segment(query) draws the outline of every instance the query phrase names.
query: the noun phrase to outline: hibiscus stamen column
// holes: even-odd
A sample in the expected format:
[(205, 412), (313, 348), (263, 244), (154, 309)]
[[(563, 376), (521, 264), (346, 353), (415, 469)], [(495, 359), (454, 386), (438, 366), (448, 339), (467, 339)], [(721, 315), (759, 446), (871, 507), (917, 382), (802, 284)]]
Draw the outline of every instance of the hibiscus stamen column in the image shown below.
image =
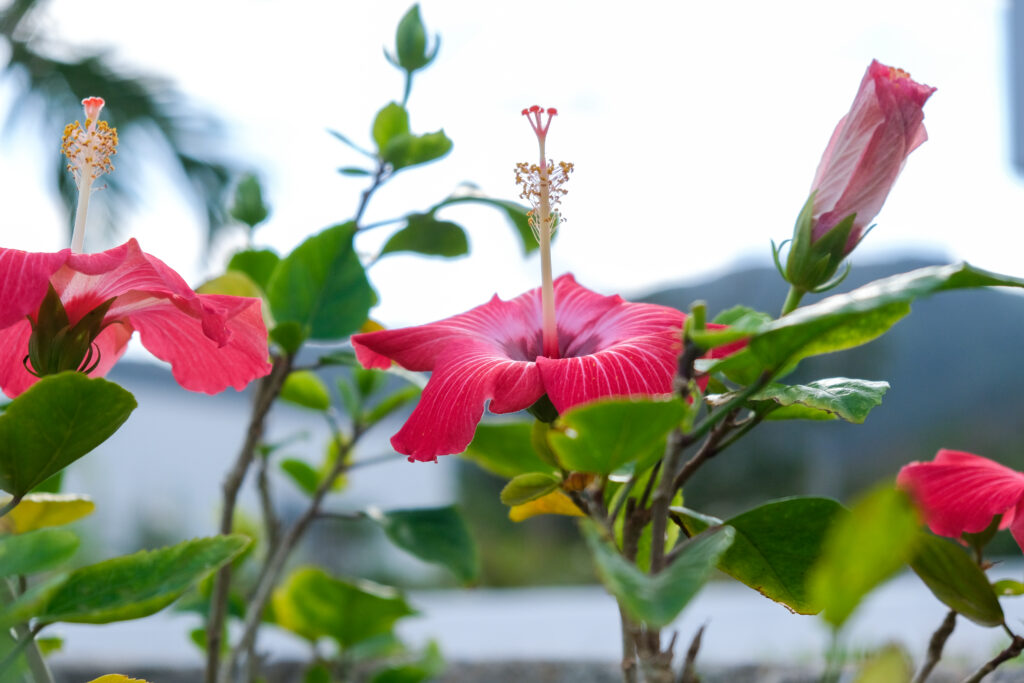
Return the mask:
[(524, 185), (520, 197), (530, 200), (532, 207), (529, 219), (530, 225), (538, 242), (541, 260), (542, 282), (542, 356), (555, 359), (560, 357), (555, 310), (551, 255), (551, 239), (560, 217), (553, 210), (567, 191), (562, 187), (574, 167), (571, 163), (561, 162), (556, 166), (553, 161), (547, 160), (545, 149), (546, 136), (552, 120), (557, 113), (555, 108), (544, 109), (535, 105), (522, 111), (536, 134), (539, 145), (539, 164), (518, 163), (516, 169), (516, 183)]
[(67, 168), (74, 176), (79, 192), (79, 197), (72, 237), (71, 250), (75, 253), (82, 253), (83, 249), (88, 206), (94, 180), (105, 173), (111, 172), (114, 168), (109, 158), (115, 154), (118, 140), (116, 128), (111, 128), (106, 121), (99, 120), (99, 114), (106, 101), (99, 97), (89, 97), (82, 101), (85, 113), (85, 124), (78, 121), (67, 125), (63, 134), (62, 151), (68, 159)]

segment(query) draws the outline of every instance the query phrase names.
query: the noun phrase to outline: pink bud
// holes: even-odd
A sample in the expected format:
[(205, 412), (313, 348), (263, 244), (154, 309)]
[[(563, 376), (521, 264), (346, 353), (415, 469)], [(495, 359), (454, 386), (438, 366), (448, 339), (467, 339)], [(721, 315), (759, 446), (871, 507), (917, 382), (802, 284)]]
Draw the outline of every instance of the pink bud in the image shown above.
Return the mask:
[(857, 214), (845, 248), (846, 255), (856, 246), (864, 229), (878, 213), (910, 153), (927, 139), (923, 121), (923, 106), (935, 89), (912, 80), (907, 72), (873, 61), (866, 72), (850, 110), (839, 122), (818, 167), (812, 186), (814, 192), (812, 241), (816, 241), (851, 214)]
[(101, 110), (105, 104), (105, 100), (100, 97), (90, 97), (82, 100), (82, 104), (84, 108), (86, 118), (91, 121), (95, 122), (98, 118)]

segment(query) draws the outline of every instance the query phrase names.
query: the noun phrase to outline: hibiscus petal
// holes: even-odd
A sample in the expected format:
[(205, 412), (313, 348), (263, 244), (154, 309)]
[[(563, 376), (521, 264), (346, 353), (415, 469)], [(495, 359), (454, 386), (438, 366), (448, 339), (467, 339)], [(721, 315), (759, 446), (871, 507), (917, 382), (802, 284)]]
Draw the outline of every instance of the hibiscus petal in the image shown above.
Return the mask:
[(396, 451), (410, 456), (410, 460), (434, 461), (438, 455), (462, 453), (471, 441), (487, 400), (492, 400), (491, 412), (513, 412), (528, 407), (542, 396), (543, 390), (536, 364), (504, 358), (487, 345), (473, 339), (450, 343), (447, 351), (440, 357), (415, 409), (400, 431), (390, 440)]
[(135, 301), (131, 309), (123, 314), (139, 332), (142, 344), (155, 356), (170, 363), (175, 380), (186, 389), (212, 394), (222, 391), (229, 386), (241, 391), (252, 379), (268, 374), (271, 368), (267, 352), (267, 336), (258, 299), (217, 295), (196, 295), (203, 307), (224, 320), (230, 343), (222, 345), (205, 334), (203, 321), (181, 310), (168, 300), (153, 298), (147, 302)]
[(956, 538), (965, 532), (976, 533), (985, 529), (996, 515), (1012, 510), (1024, 499), (1024, 474), (977, 455), (963, 452), (940, 450), (933, 462), (914, 462), (902, 467), (896, 482), (911, 492), (921, 507), (930, 528), (935, 534)]
[(21, 322), (0, 329), (0, 386), (8, 397), (15, 398), (27, 389), (37, 378), (28, 372), (23, 365), (23, 361), (28, 352), (28, 345), (31, 334), (31, 326), (27, 319), (22, 318)]
[(31, 253), (13, 249), (0, 249), (0, 329), (7, 327), (24, 320), (26, 316), (35, 314), (46, 293), (51, 277), (67, 259), (70, 253), (67, 249), (54, 253)]

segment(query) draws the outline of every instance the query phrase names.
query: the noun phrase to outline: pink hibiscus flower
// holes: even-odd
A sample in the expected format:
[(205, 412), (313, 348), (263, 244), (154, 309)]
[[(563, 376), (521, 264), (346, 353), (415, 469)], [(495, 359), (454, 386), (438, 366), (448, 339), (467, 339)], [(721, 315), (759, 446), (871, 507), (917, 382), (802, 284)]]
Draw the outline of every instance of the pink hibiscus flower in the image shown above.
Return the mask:
[(1018, 545), (1024, 548), (1024, 473), (1018, 472), (983, 457), (968, 453), (942, 449), (932, 462), (912, 462), (901, 469), (897, 478), (898, 485), (909, 491), (918, 503), (931, 530), (937, 535), (958, 538), (964, 533), (976, 533), (986, 529), (996, 515), (1001, 515), (1000, 528), (1009, 528)]
[[(670, 394), (681, 345), (681, 329), (686, 316), (678, 310), (659, 305), (627, 302), (618, 296), (603, 296), (578, 285), (571, 275), (562, 275), (554, 283), (558, 349), (557, 358), (543, 354), (541, 289), (535, 289), (506, 302), (497, 297), (467, 312), (427, 325), (355, 335), (352, 340), (359, 361), (367, 368), (387, 369), (393, 360), (408, 370), (433, 372), (417, 406), (391, 442), (396, 451), (410, 456), (410, 460), (435, 461), (438, 455), (461, 453), (470, 444), (487, 400), (492, 413), (510, 413), (528, 408), (546, 394), (558, 412), (599, 398)], [(716, 349), (716, 358), (730, 352), (742, 344)]]
[(816, 241), (853, 213), (857, 214), (842, 255), (848, 254), (858, 243), (864, 230), (881, 208), (910, 153), (927, 139), (923, 121), (923, 106), (935, 89), (915, 82), (905, 71), (872, 61), (864, 77), (850, 110), (839, 122), (818, 167), (812, 186), (814, 192), (812, 241)]
[[(73, 253), (69, 248), (55, 253), (34, 253), (0, 248), (0, 385), (7, 396), (14, 398), (54, 367), (34, 367), (35, 362), (45, 362), (48, 356), (40, 348), (68, 354), (73, 334), (61, 331), (61, 322), (54, 323), (52, 310), (40, 321), (40, 312), (51, 286), (67, 313), (62, 327), (68, 332), (92, 311), (99, 319), (79, 342), (80, 353), (59, 369), (80, 369), (94, 376), (104, 376), (124, 352), (133, 331), (138, 330), (143, 345), (157, 357), (170, 363), (174, 377), (186, 389), (214, 394), (230, 386), (240, 390), (251, 380), (269, 373), (267, 338), (259, 299), (228, 296), (196, 294), (172, 268), (141, 250), (134, 238), (119, 247), (95, 254)], [(33, 340), (33, 328), (40, 330)]]

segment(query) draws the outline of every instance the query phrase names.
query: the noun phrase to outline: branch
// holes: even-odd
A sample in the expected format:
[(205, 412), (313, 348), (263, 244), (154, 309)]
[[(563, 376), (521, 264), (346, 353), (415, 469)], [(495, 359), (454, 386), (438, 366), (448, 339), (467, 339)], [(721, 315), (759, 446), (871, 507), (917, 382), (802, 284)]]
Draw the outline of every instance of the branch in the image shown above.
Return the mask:
[(697, 675), (696, 670), (696, 660), (701, 644), (706, 624), (700, 626), (693, 639), (686, 655), (679, 679), (679, 683), (700, 683), (700, 679)]
[(941, 658), (945, 644), (955, 627), (957, 613), (952, 609), (947, 615), (942, 623), (931, 637), (925, 660), (911, 683), (924, 683)]
[[(220, 527), (220, 534), (231, 534), (238, 493), (264, 434), (266, 416), (282, 388), (291, 368), (293, 355), (276, 356), (271, 372), (261, 380), (244, 442), (233, 466), (223, 484), (224, 499)], [(231, 562), (217, 572), (213, 586), (207, 630), (207, 661), (205, 679), (207, 683), (215, 683), (219, 666), (221, 643), (231, 579)]]
[(1024, 649), (1024, 637), (1015, 635), (1010, 645), (991, 660), (984, 665), (973, 674), (964, 680), (963, 683), (977, 683), (1003, 663), (1018, 656)]

